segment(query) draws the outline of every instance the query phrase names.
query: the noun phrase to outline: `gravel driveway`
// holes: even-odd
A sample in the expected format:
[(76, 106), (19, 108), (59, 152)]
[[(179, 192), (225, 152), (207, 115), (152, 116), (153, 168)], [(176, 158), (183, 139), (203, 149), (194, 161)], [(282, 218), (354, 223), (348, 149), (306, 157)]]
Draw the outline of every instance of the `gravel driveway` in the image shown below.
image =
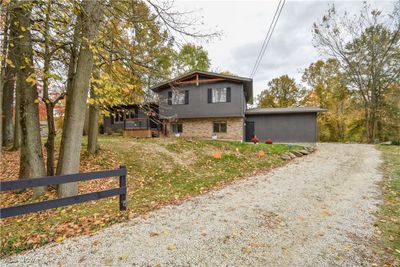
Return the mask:
[(285, 166), (274, 170), (265, 175), (249, 178), (220, 190), (197, 197), (178, 206), (169, 206), (154, 212), (147, 217), (137, 218), (125, 223), (115, 225), (94, 235), (70, 239), (58, 244), (46, 246), (22, 255), (2, 259), (0, 265), (19, 266), (73, 266), (77, 265), (84, 266), (227, 266), (360, 266), (371, 265), (372, 260), (369, 242), (373, 235), (373, 214), (380, 199), (379, 189), (376, 184), (382, 177), (378, 169), (380, 162), (379, 152), (369, 145), (337, 144), (320, 144), (317, 151), (309, 156), (296, 159)]

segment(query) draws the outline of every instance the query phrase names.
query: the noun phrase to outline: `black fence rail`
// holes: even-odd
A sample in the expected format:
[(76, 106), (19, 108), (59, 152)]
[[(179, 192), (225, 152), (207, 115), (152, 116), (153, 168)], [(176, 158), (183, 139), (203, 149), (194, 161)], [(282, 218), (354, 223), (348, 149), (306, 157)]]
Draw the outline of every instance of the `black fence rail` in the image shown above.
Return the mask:
[(26, 204), (3, 208), (0, 209), (0, 219), (4, 218), (55, 208), (105, 198), (119, 195), (119, 210), (126, 210), (127, 203), (126, 198), (127, 187), (126, 189), (126, 177), (127, 171), (125, 166), (120, 166), (120, 169), (73, 174), (56, 176), (52, 176), (14, 181), (8, 181), (0, 182), (0, 191), (20, 190), (33, 187), (44, 186), (91, 180), (115, 177), (119, 176), (119, 187), (117, 188), (89, 193), (75, 196)]

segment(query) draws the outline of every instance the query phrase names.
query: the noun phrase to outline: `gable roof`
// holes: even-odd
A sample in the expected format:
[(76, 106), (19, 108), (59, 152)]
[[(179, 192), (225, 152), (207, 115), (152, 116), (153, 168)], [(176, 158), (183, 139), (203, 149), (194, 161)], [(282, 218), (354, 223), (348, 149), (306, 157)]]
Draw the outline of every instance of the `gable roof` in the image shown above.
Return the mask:
[(255, 115), (274, 114), (278, 114), (297, 113), (310, 113), (325, 112), (328, 110), (317, 107), (287, 107), (285, 108), (255, 108), (246, 110), (245, 113), (247, 115)]
[[(189, 78), (194, 77), (198, 75), (204, 78), (213, 78), (220, 79), (219, 82), (223, 79), (229, 81), (238, 83), (242, 83), (245, 93), (246, 100), (249, 104), (253, 102), (253, 80), (250, 78), (243, 77), (230, 75), (222, 74), (212, 72), (196, 70), (189, 72), (154, 86), (149, 88), (155, 92), (159, 92), (166, 89), (170, 88), (172, 86), (176, 86), (180, 82)], [(211, 79), (209, 83), (213, 82)]]

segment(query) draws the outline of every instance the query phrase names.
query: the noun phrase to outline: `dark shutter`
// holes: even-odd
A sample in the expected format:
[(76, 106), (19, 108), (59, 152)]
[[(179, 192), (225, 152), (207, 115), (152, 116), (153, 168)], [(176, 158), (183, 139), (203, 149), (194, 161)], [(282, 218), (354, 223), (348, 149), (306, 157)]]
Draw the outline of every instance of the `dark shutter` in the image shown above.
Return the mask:
[(172, 105), (172, 91), (169, 91), (168, 94), (168, 105)]
[(226, 102), (231, 102), (231, 89), (229, 86), (226, 90)]
[(212, 90), (210, 87), (208, 90), (208, 103), (212, 103)]
[(189, 91), (187, 90), (185, 90), (185, 104), (189, 104)]
[(114, 116), (111, 114), (110, 113), (111, 124), (114, 124)]

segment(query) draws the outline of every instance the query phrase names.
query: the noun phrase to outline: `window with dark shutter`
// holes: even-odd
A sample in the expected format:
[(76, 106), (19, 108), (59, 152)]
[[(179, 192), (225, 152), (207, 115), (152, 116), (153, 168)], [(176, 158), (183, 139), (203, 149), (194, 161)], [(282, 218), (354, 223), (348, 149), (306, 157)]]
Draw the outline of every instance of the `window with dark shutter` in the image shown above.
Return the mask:
[(185, 104), (189, 104), (189, 91), (187, 90), (185, 90)]
[(168, 91), (168, 105), (172, 105), (172, 91)]
[[(230, 102), (230, 98), (228, 101), (228, 91), (230, 93), (230, 88), (212, 88), (211, 90), (210, 88), (208, 94), (209, 98), (209, 103), (221, 103)], [(229, 98), (230, 96), (229, 94)]]
[(185, 104), (186, 100), (186, 91), (178, 90), (179, 89), (172, 91), (172, 105), (181, 105)]
[(208, 98), (208, 103), (212, 103), (212, 90), (210, 87), (208, 90), (208, 96), (207, 94)]

